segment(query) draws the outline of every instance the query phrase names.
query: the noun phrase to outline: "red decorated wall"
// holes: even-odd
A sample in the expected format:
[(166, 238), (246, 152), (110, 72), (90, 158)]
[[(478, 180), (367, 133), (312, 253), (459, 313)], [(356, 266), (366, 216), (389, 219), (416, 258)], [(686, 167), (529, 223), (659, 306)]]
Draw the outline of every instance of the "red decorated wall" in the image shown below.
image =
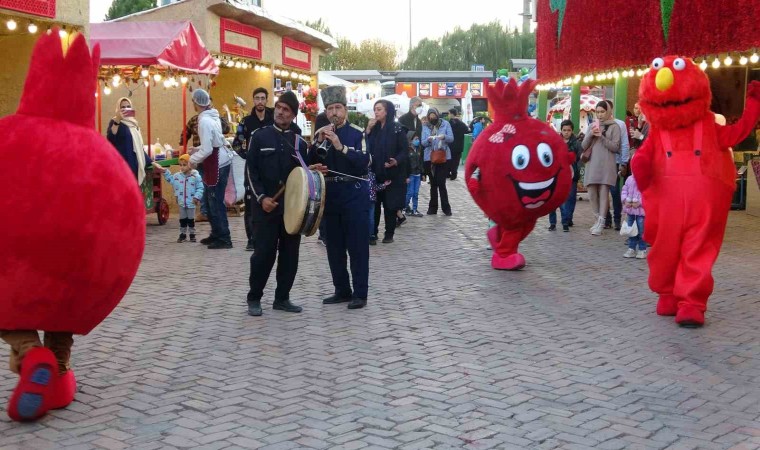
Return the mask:
[[(757, 0), (563, 0), (552, 2), (548, 0), (537, 0), (537, 68), (539, 79), (548, 81), (566, 78), (574, 75), (649, 64), (653, 58), (667, 54), (676, 54), (695, 57), (731, 51), (747, 51), (760, 46), (760, 23)], [(666, 41), (661, 10), (662, 5), (672, 5)], [(564, 9), (560, 36), (558, 38), (559, 20)], [(551, 3), (559, 4), (552, 13)]]
[(54, 18), (56, 14), (56, 0), (0, 0), (0, 8), (5, 8), (35, 15), (45, 17)]

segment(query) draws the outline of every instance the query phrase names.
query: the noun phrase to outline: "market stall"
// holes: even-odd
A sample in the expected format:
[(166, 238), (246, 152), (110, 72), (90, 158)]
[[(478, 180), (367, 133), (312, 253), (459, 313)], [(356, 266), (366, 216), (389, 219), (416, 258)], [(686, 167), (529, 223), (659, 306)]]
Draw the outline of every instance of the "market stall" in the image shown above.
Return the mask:
[[(103, 117), (103, 98), (132, 97), (136, 92), (144, 90), (145, 103), (136, 108), (139, 123), (144, 123), (147, 137), (145, 149), (148, 154), (163, 166), (168, 167), (178, 162), (172, 157), (187, 151), (187, 143), (183, 132), (180, 151), (172, 154), (171, 147), (152, 144), (152, 117), (151, 90), (164, 88), (165, 92), (179, 87), (182, 101), (181, 114), (176, 110), (165, 111), (161, 116), (162, 121), (176, 120), (183, 128), (187, 121), (187, 92), (197, 87), (208, 89), (219, 70), (191, 23), (187, 21), (171, 22), (112, 22), (91, 24), (91, 46), (101, 45), (101, 68), (99, 76), (97, 115), (98, 126), (101, 134), (111, 115)], [(146, 211), (156, 212), (160, 224), (165, 223), (169, 215), (170, 207), (163, 194), (161, 175), (149, 168), (149, 173), (141, 187), (144, 194)], [(135, 97), (133, 103), (138, 103)]]

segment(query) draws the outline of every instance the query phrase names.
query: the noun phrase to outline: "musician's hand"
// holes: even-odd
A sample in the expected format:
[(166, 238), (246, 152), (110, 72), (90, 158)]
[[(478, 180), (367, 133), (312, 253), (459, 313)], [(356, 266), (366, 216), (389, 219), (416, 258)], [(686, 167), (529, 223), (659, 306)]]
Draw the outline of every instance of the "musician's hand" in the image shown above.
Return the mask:
[(315, 170), (321, 172), (325, 176), (328, 172), (328, 167), (322, 164), (313, 164), (315, 165), (310, 165), (308, 168), (311, 170)]
[(261, 205), (264, 211), (268, 213), (271, 212), (276, 209), (279, 204), (279, 203), (275, 201), (271, 198), (270, 197), (266, 197), (261, 200)]
[(331, 124), (322, 127), (315, 132), (315, 134), (317, 137), (317, 143), (321, 143), (325, 140), (326, 136), (325, 135), (325, 131), (331, 129), (333, 125)]
[(341, 148), (342, 150), (343, 146), (339, 138), (335, 132), (332, 129), (324, 131), (324, 135), (332, 144), (336, 149)]

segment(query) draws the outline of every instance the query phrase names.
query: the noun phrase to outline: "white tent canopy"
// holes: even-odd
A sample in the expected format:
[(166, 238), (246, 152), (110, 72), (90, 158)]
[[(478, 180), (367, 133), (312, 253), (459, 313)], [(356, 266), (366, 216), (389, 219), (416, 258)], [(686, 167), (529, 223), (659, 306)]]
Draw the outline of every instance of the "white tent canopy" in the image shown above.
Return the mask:
[(357, 86), (351, 82), (350, 82), (329, 74), (321, 70), (318, 74), (318, 83), (319, 87), (328, 86), (344, 86), (348, 88)]
[(379, 98), (380, 99), (366, 100), (356, 105), (356, 111), (365, 115), (371, 118), (374, 118), (374, 106), (377, 101), (381, 100), (386, 100), (394, 104), (398, 115), (406, 114), (409, 110), (409, 98), (405, 91), (401, 94), (395, 94)]

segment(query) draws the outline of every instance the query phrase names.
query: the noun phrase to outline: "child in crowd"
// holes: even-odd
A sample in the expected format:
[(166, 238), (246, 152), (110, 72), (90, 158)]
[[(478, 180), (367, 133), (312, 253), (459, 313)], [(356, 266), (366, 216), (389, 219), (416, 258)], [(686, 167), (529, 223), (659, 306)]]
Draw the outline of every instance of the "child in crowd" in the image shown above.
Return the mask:
[(190, 155), (184, 154), (179, 157), (180, 172), (172, 174), (155, 162), (153, 166), (162, 173), (167, 182), (171, 184), (178, 202), (180, 219), (180, 235), (176, 242), (181, 243), (187, 239), (187, 231), (189, 231), (190, 242), (196, 242), (195, 229), (195, 206), (200, 204), (204, 189), (202, 179), (198, 171), (191, 168), (189, 163)]
[(645, 259), (647, 252), (647, 245), (643, 238), (645, 217), (645, 212), (641, 202), (641, 194), (639, 190), (634, 176), (630, 175), (626, 181), (621, 193), (621, 199), (627, 219), (628, 226), (632, 226), (634, 222), (637, 224), (638, 231), (638, 235), (634, 237), (630, 237), (628, 241), (628, 249), (623, 256), (629, 258)]
[(416, 217), (424, 216), (418, 210), (418, 199), (423, 169), (424, 150), (421, 145), (420, 137), (415, 135), (410, 142), (408, 158), (409, 173), (405, 205), (406, 212)]
[(374, 235), (375, 215), (376, 194), (377, 192), (385, 189), (391, 182), (390, 180), (386, 180), (383, 184), (376, 184), (376, 175), (371, 170), (368, 172), (369, 194), (369, 201), (370, 205), (369, 212), (369, 223), (370, 245), (377, 245), (377, 236)]

